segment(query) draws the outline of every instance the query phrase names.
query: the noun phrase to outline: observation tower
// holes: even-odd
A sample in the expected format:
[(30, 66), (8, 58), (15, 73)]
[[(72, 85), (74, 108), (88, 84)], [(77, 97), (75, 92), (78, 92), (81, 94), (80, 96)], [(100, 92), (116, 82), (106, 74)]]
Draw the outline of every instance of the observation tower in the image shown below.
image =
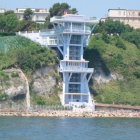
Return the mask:
[(88, 107), (94, 109), (94, 101), (91, 96), (88, 84), (92, 75), (94, 71), (94, 69), (92, 68), (88, 68), (88, 61), (86, 61), (83, 57), (84, 50), (85, 48), (88, 44), (88, 40), (91, 33), (91, 26), (89, 25), (95, 25), (99, 22), (96, 20), (88, 20), (82, 15), (68, 14), (66, 14), (62, 16), (56, 16), (51, 18), (51, 23), (53, 24), (54, 28), (53, 30), (44, 30), (37, 32), (30, 32), (32, 33), (24, 32), (26, 33), (19, 32), (18, 35), (20, 35), (30, 39), (40, 44), (41, 45), (46, 46), (52, 48), (56, 48), (56, 46), (61, 54), (62, 54), (63, 58), (60, 62), (60, 64), (59, 71), (62, 73), (63, 77), (63, 93), (61, 99), (61, 101), (62, 105), (67, 106), (73, 106), (77, 107), (84, 106), (88, 108)]
[(63, 96), (61, 99), (62, 105), (81, 106), (89, 107), (93, 107), (94, 109), (94, 102), (91, 97), (89, 88), (88, 84), (92, 75), (94, 71), (94, 69), (92, 68), (88, 68), (88, 61), (86, 61), (83, 57), (84, 49), (87, 45), (88, 43), (88, 39), (91, 33), (91, 28), (88, 26), (92, 24), (97, 24), (97, 21), (93, 20), (86, 20), (84, 16), (80, 15), (66, 14), (67, 15), (52, 17), (51, 19), (51, 23), (53, 24), (57, 42), (57, 47), (64, 59), (60, 61), (60, 72), (62, 73), (63, 77)]

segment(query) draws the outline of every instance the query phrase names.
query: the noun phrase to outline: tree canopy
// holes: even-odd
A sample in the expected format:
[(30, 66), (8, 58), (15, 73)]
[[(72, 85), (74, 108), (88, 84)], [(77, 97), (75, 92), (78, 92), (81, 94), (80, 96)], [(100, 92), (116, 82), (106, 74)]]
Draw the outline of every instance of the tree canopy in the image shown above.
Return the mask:
[(8, 11), (3, 14), (0, 14), (0, 31), (3, 32), (15, 32), (19, 24), (19, 21), (16, 14), (12, 11)]
[(65, 11), (70, 14), (74, 14), (78, 13), (77, 9), (76, 8), (72, 8), (71, 10), (71, 6), (66, 3), (56, 3), (50, 8), (49, 13), (50, 11), (50, 17), (57, 16), (62, 16), (63, 15)]
[(29, 8), (27, 8), (24, 12), (23, 19), (26, 20), (31, 20), (32, 19), (33, 11)]
[(99, 33), (106, 32), (108, 34), (119, 34), (120, 36), (121, 33), (133, 31), (133, 28), (128, 25), (126, 25), (123, 23), (119, 21), (114, 21), (110, 19), (109, 19), (104, 22), (101, 21), (95, 28), (93, 32), (95, 33)]

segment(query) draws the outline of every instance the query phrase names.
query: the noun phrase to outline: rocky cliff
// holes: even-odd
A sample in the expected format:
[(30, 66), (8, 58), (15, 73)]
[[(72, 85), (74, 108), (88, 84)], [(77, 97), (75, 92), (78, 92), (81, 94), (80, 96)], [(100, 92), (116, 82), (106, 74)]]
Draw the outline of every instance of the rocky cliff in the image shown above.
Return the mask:
[[(25, 75), (21, 70), (13, 68), (11, 69), (7, 69), (3, 71), (0, 72), (0, 104), (19, 104), (19, 103), (25, 106), (26, 106), (28, 102), (26, 101), (31, 99), (30, 98), (28, 94), (28, 88), (30, 88), (30, 95), (34, 95), (38, 98), (39, 97), (47, 98), (57, 92), (56, 89), (57, 89), (59, 84), (58, 81), (57, 66), (47, 66), (49, 67), (44, 67), (36, 70), (30, 77), (31, 78), (27, 78)], [(29, 84), (27, 84), (27, 79), (28, 79)], [(28, 96), (28, 100), (27, 98)]]

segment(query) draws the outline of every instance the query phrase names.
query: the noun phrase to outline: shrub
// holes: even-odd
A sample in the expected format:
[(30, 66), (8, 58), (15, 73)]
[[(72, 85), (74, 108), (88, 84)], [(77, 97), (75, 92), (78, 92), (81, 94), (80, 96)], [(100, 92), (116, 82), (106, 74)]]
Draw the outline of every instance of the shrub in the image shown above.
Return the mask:
[(0, 80), (8, 80), (9, 79), (9, 75), (2, 71), (0, 71)]
[(13, 73), (10, 75), (14, 78), (20, 77), (19, 76), (19, 74), (17, 73)]
[(33, 104), (40, 105), (61, 105), (60, 100), (57, 94), (56, 93), (52, 94), (47, 97), (40, 96), (33, 93), (31, 95)]
[(109, 43), (110, 41), (109, 35), (105, 32), (103, 32), (102, 37), (102, 39), (106, 42), (104, 43)]
[(125, 50), (126, 50), (126, 47), (122, 40), (119, 38), (118, 38), (115, 45), (117, 46), (115, 47), (121, 48)]
[(134, 44), (140, 49), (140, 32), (138, 31), (132, 31), (134, 32), (130, 32), (124, 33), (121, 35), (123, 39), (124, 39)]
[(8, 95), (4, 93), (2, 93), (4, 94), (0, 93), (0, 101), (4, 101), (8, 99)]
[(133, 73), (136, 78), (140, 78), (140, 72), (138, 71), (137, 71)]

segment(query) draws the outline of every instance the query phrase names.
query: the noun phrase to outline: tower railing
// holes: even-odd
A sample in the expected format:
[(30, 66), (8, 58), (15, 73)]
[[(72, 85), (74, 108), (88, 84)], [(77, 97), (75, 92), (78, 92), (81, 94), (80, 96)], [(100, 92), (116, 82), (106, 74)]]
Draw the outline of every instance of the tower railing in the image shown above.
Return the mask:
[(60, 72), (65, 72), (63, 71), (68, 72), (80, 72), (93, 73), (94, 69), (92, 68), (88, 68), (88, 61), (84, 61), (78, 60), (80, 61), (76, 60), (70, 60), (66, 61), (65, 59), (65, 61), (63, 60), (61, 61), (60, 62)]
[(56, 33), (68, 33), (66, 32), (70, 33), (68, 32), (75, 33), (81, 33), (84, 34), (82, 33), (90, 34), (91, 33), (91, 29), (87, 27), (87, 28), (84, 29), (79, 27), (80, 28), (74, 27), (70, 28), (63, 28), (59, 29), (59, 28), (56, 29)]

